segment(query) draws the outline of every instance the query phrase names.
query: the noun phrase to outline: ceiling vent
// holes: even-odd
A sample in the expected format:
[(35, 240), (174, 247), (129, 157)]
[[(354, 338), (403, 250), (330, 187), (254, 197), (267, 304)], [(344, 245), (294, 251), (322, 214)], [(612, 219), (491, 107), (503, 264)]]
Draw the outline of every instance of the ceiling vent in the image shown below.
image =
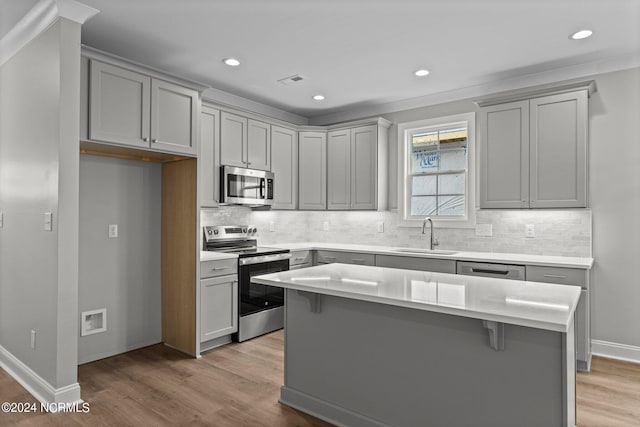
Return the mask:
[(301, 81), (305, 79), (301, 76), (296, 74), (282, 79), (279, 79), (278, 82), (282, 84), (287, 85), (300, 82)]

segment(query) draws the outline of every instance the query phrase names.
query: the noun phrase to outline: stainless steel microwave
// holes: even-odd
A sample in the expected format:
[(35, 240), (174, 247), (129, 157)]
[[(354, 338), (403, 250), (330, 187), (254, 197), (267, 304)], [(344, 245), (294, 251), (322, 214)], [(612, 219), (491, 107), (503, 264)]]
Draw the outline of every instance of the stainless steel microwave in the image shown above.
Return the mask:
[(255, 206), (269, 206), (273, 204), (274, 186), (274, 173), (267, 171), (227, 166), (223, 165), (221, 168), (221, 177), (220, 181), (221, 185), (221, 203), (232, 204), (239, 204)]

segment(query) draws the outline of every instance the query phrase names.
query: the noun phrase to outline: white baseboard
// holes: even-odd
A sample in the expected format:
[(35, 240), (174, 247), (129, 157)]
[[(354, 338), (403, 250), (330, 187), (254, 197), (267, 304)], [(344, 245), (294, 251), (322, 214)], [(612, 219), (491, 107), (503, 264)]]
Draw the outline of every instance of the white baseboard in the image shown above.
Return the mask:
[(616, 359), (638, 363), (640, 363), (640, 347), (616, 343), (597, 340), (592, 340), (592, 354), (599, 356)]
[(9, 374), (31, 394), (39, 401), (44, 404), (61, 403), (78, 403), (82, 402), (80, 395), (80, 385), (76, 383), (56, 389), (30, 368), (3, 347), (0, 345), (0, 368), (4, 369)]

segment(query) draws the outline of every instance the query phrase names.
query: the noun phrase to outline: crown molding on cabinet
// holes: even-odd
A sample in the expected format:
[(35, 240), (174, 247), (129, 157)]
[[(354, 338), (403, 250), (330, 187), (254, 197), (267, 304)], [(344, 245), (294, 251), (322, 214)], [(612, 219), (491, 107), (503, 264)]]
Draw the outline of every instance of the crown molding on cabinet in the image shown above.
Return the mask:
[(361, 118), (376, 116), (463, 100), (471, 100), (498, 93), (530, 87), (580, 79), (592, 79), (601, 74), (633, 68), (640, 67), (640, 54), (630, 54), (606, 60), (598, 61), (555, 69), (537, 73), (514, 77), (486, 83), (389, 103), (380, 104), (312, 117), (308, 122), (312, 125), (320, 125)]
[(549, 84), (503, 92), (478, 99), (474, 101), (479, 107), (483, 107), (510, 102), (533, 98), (540, 96), (544, 96), (572, 92), (579, 90), (586, 90), (589, 97), (598, 90), (595, 80), (588, 80), (586, 81), (575, 81)]
[(72, 0), (44, 0), (37, 3), (0, 41), (0, 67), (4, 64), (27, 44), (44, 31), (54, 22), (59, 18), (63, 18), (82, 24), (99, 12), (99, 10), (93, 8)]

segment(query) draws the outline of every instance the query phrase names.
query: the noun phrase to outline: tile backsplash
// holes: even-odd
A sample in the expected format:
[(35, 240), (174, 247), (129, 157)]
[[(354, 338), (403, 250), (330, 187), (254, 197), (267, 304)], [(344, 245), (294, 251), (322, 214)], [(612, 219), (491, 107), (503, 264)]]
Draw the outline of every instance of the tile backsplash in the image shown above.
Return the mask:
[[(261, 245), (291, 242), (319, 242), (379, 245), (399, 247), (427, 247), (429, 235), (422, 235), (419, 228), (398, 226), (398, 212), (390, 211), (373, 212), (366, 211), (261, 211), (239, 206), (225, 206), (219, 208), (201, 210), (201, 225), (251, 224), (258, 226), (258, 240)], [(439, 249), (450, 249), (455, 250), (587, 257), (591, 256), (591, 211), (583, 209), (577, 210), (481, 210), (476, 212), (476, 224), (492, 224), (493, 233), (491, 237), (477, 236), (474, 229), (435, 228), (435, 235), (440, 243)], [(525, 224), (533, 224), (535, 228), (535, 238), (525, 238)], [(379, 222), (384, 222), (384, 233), (377, 232)], [(330, 229), (326, 231), (322, 227), (327, 221)], [(272, 224), (274, 231), (269, 231)]]

